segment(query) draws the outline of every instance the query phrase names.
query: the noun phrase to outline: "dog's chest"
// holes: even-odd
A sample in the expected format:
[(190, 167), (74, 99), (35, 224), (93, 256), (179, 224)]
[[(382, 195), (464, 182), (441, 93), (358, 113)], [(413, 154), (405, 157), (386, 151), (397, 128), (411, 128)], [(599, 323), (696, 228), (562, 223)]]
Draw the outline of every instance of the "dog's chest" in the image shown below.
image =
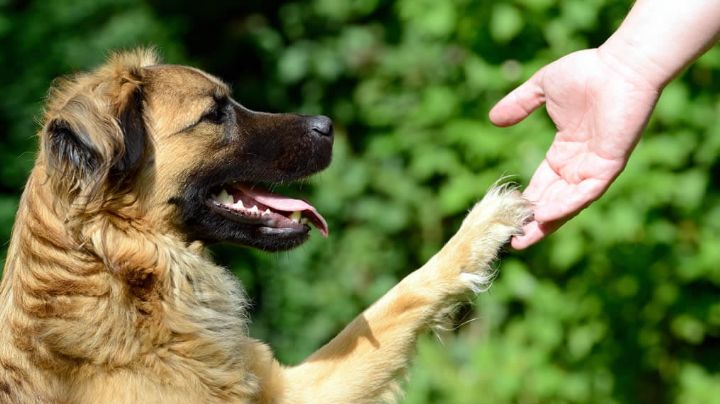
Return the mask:
[(266, 348), (247, 336), (247, 322), (245, 314), (246, 299), (237, 279), (225, 269), (198, 256), (172, 257), (172, 265), (168, 266), (165, 293), (162, 300), (164, 340), (154, 346), (149, 356), (153, 358), (153, 368), (159, 370), (158, 379), (166, 383), (172, 378), (171, 384), (187, 384), (187, 379), (196, 379), (198, 383), (206, 386), (215, 395), (219, 394), (231, 397), (250, 397), (258, 392), (260, 381), (253, 370)]

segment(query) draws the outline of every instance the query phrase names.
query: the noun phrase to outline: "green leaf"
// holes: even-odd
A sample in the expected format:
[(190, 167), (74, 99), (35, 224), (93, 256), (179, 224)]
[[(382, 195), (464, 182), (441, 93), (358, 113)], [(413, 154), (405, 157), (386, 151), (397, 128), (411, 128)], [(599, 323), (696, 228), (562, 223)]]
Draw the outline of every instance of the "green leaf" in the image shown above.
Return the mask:
[(500, 43), (504, 43), (508, 42), (517, 36), (524, 26), (524, 20), (519, 10), (513, 6), (506, 3), (497, 3), (494, 7), (490, 25), (490, 31), (493, 38)]

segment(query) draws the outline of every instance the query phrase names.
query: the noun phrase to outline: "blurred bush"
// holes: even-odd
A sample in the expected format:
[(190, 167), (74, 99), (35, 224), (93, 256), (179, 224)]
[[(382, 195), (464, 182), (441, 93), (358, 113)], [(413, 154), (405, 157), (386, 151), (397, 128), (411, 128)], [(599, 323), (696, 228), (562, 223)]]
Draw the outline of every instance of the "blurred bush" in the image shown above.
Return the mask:
[[(465, 212), (499, 176), (510, 175), (525, 185), (553, 137), (553, 126), (541, 112), (510, 130), (491, 127), (486, 116), (492, 104), (542, 65), (575, 49), (599, 45), (618, 25), (631, 3), (624, 0), (513, 0), (492, 2), (475, 0), (412, 0), (214, 1), (200, 4), (184, 0), (102, 0), (0, 1), (0, 125), (3, 129), (0, 154), (0, 238), (7, 241), (18, 196), (33, 158), (35, 129), (43, 96), (54, 76), (97, 65), (110, 49), (155, 43), (168, 62), (192, 64), (221, 76), (233, 85), (237, 99), (253, 109), (330, 114), (339, 128), (333, 166), (297, 190), (308, 197), (330, 221), (331, 235), (326, 241), (315, 236), (304, 246), (292, 252), (272, 255), (226, 246), (215, 247), (216, 258), (235, 270), (253, 297), (253, 335), (270, 342), (282, 361), (296, 363), (341, 329), (350, 319), (433, 254), (456, 229)], [(623, 175), (605, 197), (547, 240), (526, 252), (507, 255), (493, 289), (478, 297), (456, 332), (421, 339), (405, 403), (554, 402), (711, 403), (720, 400), (720, 90), (720, 50), (716, 47), (666, 89), (647, 132)]]

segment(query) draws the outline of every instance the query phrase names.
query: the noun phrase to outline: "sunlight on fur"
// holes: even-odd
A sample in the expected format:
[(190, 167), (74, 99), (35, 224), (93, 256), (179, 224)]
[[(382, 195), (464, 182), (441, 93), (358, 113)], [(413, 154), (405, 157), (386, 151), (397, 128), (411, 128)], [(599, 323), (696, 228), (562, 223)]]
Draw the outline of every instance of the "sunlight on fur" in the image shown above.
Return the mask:
[[(263, 216), (224, 209), (207, 198), (225, 183), (299, 180), (328, 166), (333, 133), (326, 117), (254, 113), (231, 99), (228, 87), (215, 77), (194, 68), (160, 64), (153, 50), (142, 49), (114, 54), (97, 70), (62, 79), (50, 90), (39, 137), (40, 150), (21, 199), (0, 288), (0, 392), (0, 402), (23, 403), (71, 402), (76, 403), (371, 403), (396, 400), (400, 393), (399, 383), (410, 361), (417, 336), (441, 320), (467, 293), (486, 291), (496, 272), (490, 266), (500, 249), (530, 216), (529, 205), (511, 185), (495, 186), (468, 214), (460, 229), (428, 263), (410, 274), (352, 322), (337, 337), (295, 367), (279, 365), (268, 346), (248, 336), (247, 302), (240, 284), (228, 270), (212, 263), (204, 245), (221, 240), (272, 251), (292, 248), (306, 240), (311, 227), (286, 220), (276, 211)], [(252, 136), (271, 136), (278, 141), (269, 147)]]

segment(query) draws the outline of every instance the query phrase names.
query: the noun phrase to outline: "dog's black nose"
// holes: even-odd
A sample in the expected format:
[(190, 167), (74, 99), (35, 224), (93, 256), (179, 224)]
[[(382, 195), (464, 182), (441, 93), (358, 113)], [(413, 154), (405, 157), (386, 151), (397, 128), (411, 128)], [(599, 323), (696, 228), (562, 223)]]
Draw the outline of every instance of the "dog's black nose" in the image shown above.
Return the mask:
[(317, 116), (309, 117), (308, 125), (312, 132), (318, 135), (325, 137), (333, 137), (334, 132), (333, 127), (332, 120), (326, 116), (321, 115)]

